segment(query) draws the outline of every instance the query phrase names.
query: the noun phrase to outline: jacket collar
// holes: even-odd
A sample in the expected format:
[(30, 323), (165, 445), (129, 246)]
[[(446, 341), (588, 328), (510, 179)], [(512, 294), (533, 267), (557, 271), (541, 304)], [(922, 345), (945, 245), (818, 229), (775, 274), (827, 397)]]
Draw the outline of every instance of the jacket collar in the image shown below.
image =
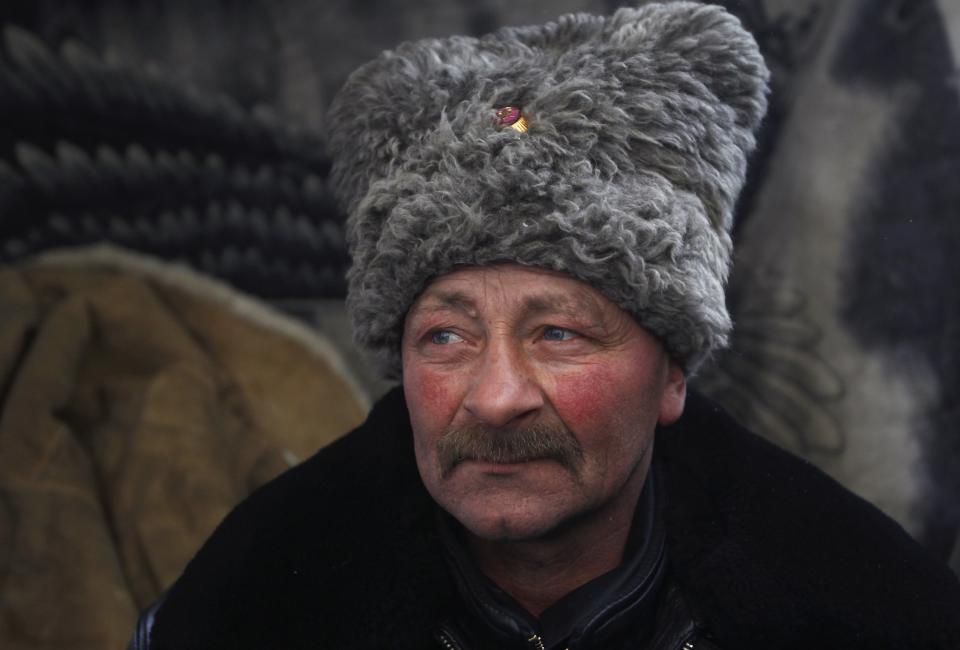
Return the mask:
[(597, 648), (606, 647), (606, 642), (629, 627), (632, 635), (645, 638), (651, 635), (666, 564), (665, 533), (657, 496), (661, 490), (654, 465), (649, 473), (639, 500), (624, 559), (620, 566), (573, 591), (544, 612), (538, 620), (482, 574), (471, 559), (462, 540), (462, 527), (447, 514), (438, 514), (438, 527), (446, 558), (467, 610), (486, 630), (485, 636), (496, 638), (502, 643), (521, 642), (537, 635), (548, 650), (555, 647)]
[[(879, 647), (960, 647), (959, 585), (947, 569), (926, 559), (907, 535), (890, 520), (812, 467), (746, 432), (717, 406), (691, 392), (682, 419), (656, 433), (655, 456), (665, 489), (656, 496), (662, 498), (670, 581), (677, 583), (697, 616), (725, 647), (821, 647), (864, 647), (867, 639)], [(456, 582), (441, 558), (444, 551), (435, 524), (436, 509), (417, 474), (407, 411), (400, 388), (378, 402), (365, 424), (254, 493), (228, 516), (186, 569), (158, 614), (154, 636), (159, 648), (241, 649), (262, 647), (363, 649), (431, 647), (434, 627), (451, 615), (458, 599)]]

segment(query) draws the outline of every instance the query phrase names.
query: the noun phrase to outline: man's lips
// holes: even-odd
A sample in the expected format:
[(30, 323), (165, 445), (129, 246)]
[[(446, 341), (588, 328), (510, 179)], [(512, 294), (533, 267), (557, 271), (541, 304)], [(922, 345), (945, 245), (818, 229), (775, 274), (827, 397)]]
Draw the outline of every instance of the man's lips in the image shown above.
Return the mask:
[(557, 462), (553, 459), (549, 458), (536, 458), (504, 462), (500, 462), (486, 459), (478, 459), (471, 458), (460, 461), (456, 467), (468, 466), (475, 470), (485, 474), (502, 475), (512, 474), (534, 465), (549, 462)]

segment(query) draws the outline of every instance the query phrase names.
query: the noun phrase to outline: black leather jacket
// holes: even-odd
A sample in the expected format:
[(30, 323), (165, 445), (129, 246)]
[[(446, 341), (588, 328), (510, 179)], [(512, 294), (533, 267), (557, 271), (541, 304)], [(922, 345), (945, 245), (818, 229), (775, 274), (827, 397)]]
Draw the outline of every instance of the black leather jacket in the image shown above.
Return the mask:
[[(666, 590), (658, 609), (655, 635), (646, 646), (646, 650), (722, 650), (717, 645), (700, 635), (680, 592), (676, 585), (670, 585)], [(482, 650), (487, 647), (507, 650), (505, 645), (490, 645), (490, 640), (470, 637), (470, 632), (462, 624), (449, 620), (439, 624), (434, 634), (437, 648), (441, 650)], [(151, 650), (150, 636), (157, 612), (164, 601), (162, 597), (142, 614), (133, 635), (126, 650)], [(539, 635), (531, 635), (516, 646), (523, 650), (548, 650)]]

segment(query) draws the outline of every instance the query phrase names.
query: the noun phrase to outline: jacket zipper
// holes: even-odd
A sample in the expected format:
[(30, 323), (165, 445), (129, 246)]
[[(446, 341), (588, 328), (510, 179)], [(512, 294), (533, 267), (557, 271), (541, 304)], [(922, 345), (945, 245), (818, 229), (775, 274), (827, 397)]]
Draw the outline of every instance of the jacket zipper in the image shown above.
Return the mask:
[[(442, 629), (437, 631), (436, 637), (442, 647), (446, 650), (462, 650), (456, 642), (445, 630)], [(545, 650), (545, 647), (540, 636), (535, 634), (526, 640), (534, 650)]]
[(438, 641), (445, 650), (461, 650), (460, 647), (445, 630), (439, 630), (436, 635)]

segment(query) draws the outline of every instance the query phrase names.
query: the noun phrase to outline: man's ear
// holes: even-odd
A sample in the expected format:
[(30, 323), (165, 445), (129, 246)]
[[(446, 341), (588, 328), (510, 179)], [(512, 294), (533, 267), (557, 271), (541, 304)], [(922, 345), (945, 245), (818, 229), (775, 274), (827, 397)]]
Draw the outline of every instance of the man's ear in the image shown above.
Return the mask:
[(684, 373), (680, 365), (671, 358), (667, 372), (666, 384), (661, 398), (660, 411), (658, 422), (662, 425), (669, 425), (681, 417), (684, 408), (686, 393), (686, 381)]

